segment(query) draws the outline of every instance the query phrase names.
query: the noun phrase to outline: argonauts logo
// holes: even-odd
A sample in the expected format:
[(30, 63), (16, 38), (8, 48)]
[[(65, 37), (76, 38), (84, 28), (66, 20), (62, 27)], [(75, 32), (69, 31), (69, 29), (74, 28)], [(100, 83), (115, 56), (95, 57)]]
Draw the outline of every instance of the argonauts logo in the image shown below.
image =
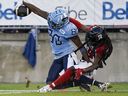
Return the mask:
[[(4, 5), (1, 3), (0, 4), (0, 19), (13, 20), (18, 20), (16, 19), (21, 20), (22, 18), (23, 17), (16, 16), (13, 11), (15, 9), (11, 8), (7, 7), (9, 8), (3, 8)], [(17, 3), (18, 2), (14, 2), (13, 6), (14, 4), (14, 8), (15, 7)]]

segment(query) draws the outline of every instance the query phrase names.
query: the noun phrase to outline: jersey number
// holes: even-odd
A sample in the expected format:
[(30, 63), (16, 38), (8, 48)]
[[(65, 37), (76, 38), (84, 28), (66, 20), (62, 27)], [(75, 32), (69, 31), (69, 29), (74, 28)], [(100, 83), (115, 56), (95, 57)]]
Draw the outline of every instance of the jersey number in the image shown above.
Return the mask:
[(56, 34), (52, 35), (52, 30), (48, 30), (50, 31), (51, 42), (56, 44), (57, 45), (61, 45), (62, 43), (61, 39), (60, 41), (60, 36), (59, 36)]

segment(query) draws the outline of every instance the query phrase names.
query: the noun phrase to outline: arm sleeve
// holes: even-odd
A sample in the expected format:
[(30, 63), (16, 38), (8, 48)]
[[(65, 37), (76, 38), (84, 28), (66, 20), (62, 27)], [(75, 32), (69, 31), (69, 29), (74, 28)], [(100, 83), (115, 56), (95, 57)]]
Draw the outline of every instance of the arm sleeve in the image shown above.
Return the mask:
[(78, 21), (70, 17), (69, 20), (71, 22), (79, 29), (84, 25), (82, 24)]

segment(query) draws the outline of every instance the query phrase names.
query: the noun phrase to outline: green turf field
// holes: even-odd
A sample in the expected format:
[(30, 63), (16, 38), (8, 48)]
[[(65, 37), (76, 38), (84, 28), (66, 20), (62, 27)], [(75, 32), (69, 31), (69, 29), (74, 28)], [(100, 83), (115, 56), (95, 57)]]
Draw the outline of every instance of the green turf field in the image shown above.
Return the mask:
[(51, 92), (46, 93), (42, 93), (32, 92), (38, 89), (40, 87), (44, 85), (42, 84), (30, 84), (29, 89), (28, 87), (27, 89), (25, 84), (0, 84), (0, 96), (128, 96), (128, 83), (112, 83), (111, 86), (112, 84), (112, 88), (107, 91), (109, 92), (102, 92), (98, 89), (94, 87), (92, 87), (92, 92), (81, 92), (78, 87), (74, 88), (71, 88), (63, 90)]

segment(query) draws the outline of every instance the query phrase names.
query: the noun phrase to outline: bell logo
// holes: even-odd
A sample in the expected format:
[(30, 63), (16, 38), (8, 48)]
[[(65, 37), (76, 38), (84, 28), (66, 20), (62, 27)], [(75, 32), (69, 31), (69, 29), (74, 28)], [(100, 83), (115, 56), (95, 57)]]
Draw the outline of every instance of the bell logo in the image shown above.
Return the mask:
[[(3, 9), (3, 6), (1, 2), (0, 4), (0, 19), (13, 20), (17, 20), (17, 19), (21, 20), (22, 18), (18, 16), (15, 15), (12, 8), (9, 8)], [(14, 6), (16, 6), (17, 2), (14, 2)]]
[[(128, 2), (126, 2), (126, 6), (123, 8), (119, 8), (115, 10), (114, 9), (116, 8), (113, 8), (113, 4), (110, 2), (103, 2), (103, 20), (108, 20), (116, 18), (116, 19), (121, 20), (128, 19)], [(117, 2), (118, 2), (118, 1), (117, 0)]]

